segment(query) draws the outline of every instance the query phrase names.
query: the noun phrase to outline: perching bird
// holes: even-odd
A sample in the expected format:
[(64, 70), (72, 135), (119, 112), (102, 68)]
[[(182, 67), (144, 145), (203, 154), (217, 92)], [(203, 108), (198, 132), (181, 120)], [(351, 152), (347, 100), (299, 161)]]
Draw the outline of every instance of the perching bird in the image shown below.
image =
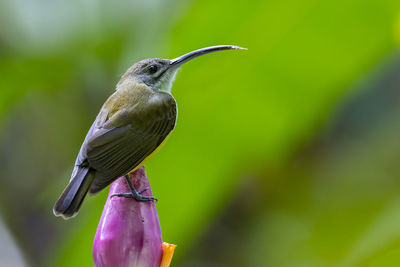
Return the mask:
[(171, 93), (172, 84), (179, 67), (184, 63), (198, 56), (217, 51), (239, 49), (244, 49), (237, 46), (224, 45), (204, 48), (194, 51), (172, 60), (155, 58), (143, 60), (130, 67), (117, 84), (115, 93), (110, 96), (105, 102), (86, 136), (79, 153), (68, 185), (53, 208), (54, 215), (69, 218), (76, 215), (87, 193), (96, 194), (118, 178), (124, 176), (130, 188), (131, 193), (117, 194), (121, 197), (132, 197), (140, 201), (151, 201), (155, 198), (142, 196), (141, 192), (137, 192), (131, 183), (128, 174), (143, 165), (165, 142), (176, 124), (177, 112), (176, 102)]

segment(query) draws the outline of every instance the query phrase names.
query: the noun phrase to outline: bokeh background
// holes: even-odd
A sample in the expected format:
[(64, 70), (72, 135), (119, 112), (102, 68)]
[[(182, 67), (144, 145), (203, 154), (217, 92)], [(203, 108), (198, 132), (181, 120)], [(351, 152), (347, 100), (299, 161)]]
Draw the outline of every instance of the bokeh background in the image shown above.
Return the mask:
[(105, 99), (112, 93), (119, 78), (129, 66), (141, 59), (153, 57), (173, 58), (192, 50), (211, 45), (231, 44), (249, 47), (249, 51), (228, 51), (205, 56), (186, 64), (178, 74), (173, 90), (179, 109), (178, 125), (166, 145), (146, 166), (154, 194), (160, 199), (157, 205), (165, 242), (178, 244), (172, 266), (400, 266), (400, 2), (396, 0), (282, 0), (243, 1), (213, 0), (192, 1), (176, 0), (101, 1), (3, 0), (0, 4), (0, 266), (92, 266), (92, 244), (107, 192), (86, 199), (79, 216), (69, 222), (53, 216), (51, 208), (69, 179), (74, 161), (85, 134)]

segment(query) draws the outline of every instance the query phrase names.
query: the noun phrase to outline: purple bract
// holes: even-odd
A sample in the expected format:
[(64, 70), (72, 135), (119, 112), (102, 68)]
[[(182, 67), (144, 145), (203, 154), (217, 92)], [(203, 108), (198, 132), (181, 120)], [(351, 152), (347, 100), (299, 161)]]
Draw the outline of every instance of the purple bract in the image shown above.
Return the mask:
[[(126, 193), (130, 192), (129, 188), (123, 176), (111, 184), (109, 193), (97, 230), (93, 246), (93, 253), (94, 263), (96, 267), (107, 267), (116, 266), (123, 267), (127, 266), (144, 267), (159, 267), (160, 265), (163, 253), (161, 231), (158, 216), (154, 202), (150, 201), (146, 202), (140, 202), (135, 199), (115, 196), (111, 198), (111, 195), (118, 193)], [(147, 196), (152, 196), (149, 182), (143, 167), (130, 174), (130, 178), (137, 191), (147, 188), (149, 189), (141, 194)]]

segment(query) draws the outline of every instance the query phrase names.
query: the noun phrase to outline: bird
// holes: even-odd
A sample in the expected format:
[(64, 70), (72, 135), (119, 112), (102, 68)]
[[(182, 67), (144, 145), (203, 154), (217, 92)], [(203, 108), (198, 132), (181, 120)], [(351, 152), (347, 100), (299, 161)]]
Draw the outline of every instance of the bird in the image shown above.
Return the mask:
[(195, 50), (174, 59), (168, 59), (154, 58), (142, 60), (130, 67), (122, 76), (116, 86), (115, 92), (106, 100), (86, 136), (80, 149), (68, 184), (54, 206), (53, 211), (54, 215), (67, 219), (76, 216), (86, 195), (93, 195), (101, 191), (119, 177), (125, 177), (131, 192), (119, 194), (117, 196), (134, 198), (139, 201), (155, 201), (155, 197), (142, 196), (143, 191), (136, 191), (129, 178), (128, 174), (140, 167), (158, 151), (167, 140), (175, 126), (177, 118), (177, 104), (170, 91), (178, 70), (183, 64), (199, 56), (218, 51), (245, 49), (241, 47), (232, 45), (217, 45)]

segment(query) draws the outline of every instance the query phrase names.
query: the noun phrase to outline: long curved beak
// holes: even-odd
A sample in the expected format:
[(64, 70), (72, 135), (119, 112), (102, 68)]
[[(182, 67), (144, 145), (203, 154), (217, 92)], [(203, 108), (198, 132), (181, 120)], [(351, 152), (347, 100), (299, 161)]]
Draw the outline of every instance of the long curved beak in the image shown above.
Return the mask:
[(214, 52), (226, 50), (247, 50), (246, 48), (238, 47), (240, 46), (226, 45), (221, 45), (217, 46), (214, 46), (203, 48), (190, 52), (179, 57), (171, 60), (170, 64), (171, 68), (173, 66), (179, 66), (186, 62), (187, 62), (199, 56)]

